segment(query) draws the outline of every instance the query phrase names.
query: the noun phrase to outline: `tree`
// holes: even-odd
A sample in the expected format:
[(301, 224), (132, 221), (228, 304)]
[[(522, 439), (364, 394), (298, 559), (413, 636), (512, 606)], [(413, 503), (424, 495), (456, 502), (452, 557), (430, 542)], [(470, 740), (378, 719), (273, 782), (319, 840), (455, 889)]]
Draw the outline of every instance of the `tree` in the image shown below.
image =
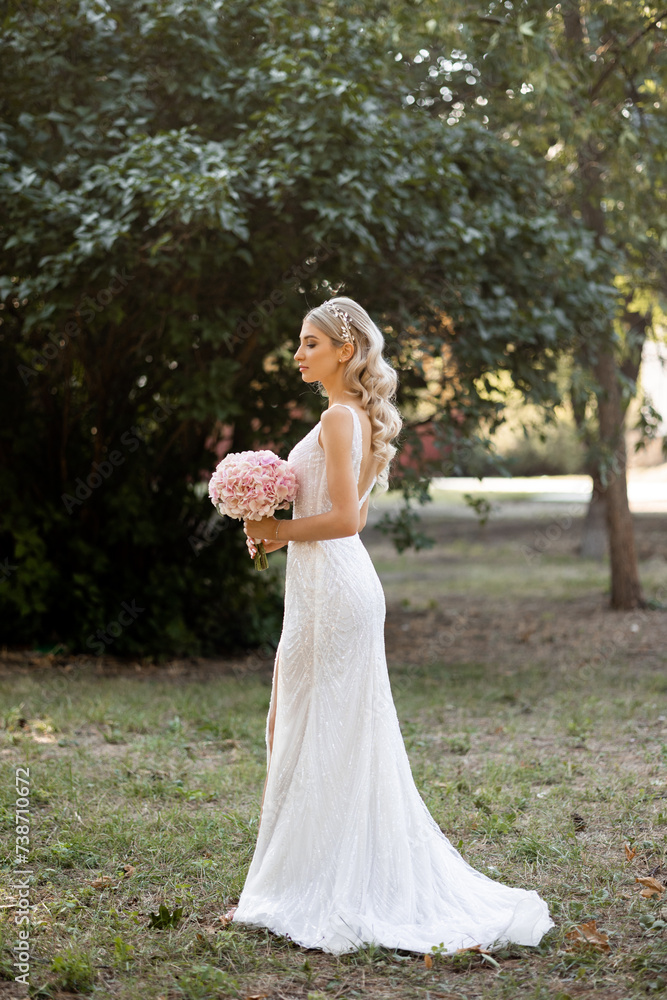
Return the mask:
[(580, 219), (593, 237), (598, 281), (617, 290), (615, 311), (605, 308), (581, 322), (574, 357), (577, 362), (571, 392), (575, 414), (581, 424), (589, 399), (594, 399), (597, 414), (594, 431), (589, 434), (594, 492), (588, 522), (592, 526), (605, 518), (611, 554), (611, 606), (628, 609), (643, 603), (627, 496), (624, 421), (627, 405), (635, 393), (643, 340), (651, 333), (655, 306), (665, 299), (667, 239), (664, 176), (667, 135), (664, 114), (667, 62), (664, 38), (667, 12), (656, 6), (576, 0), (548, 7), (533, 2), (493, 3), (456, 9), (444, 24), (437, 5), (431, 4), (421, 12), (433, 36), (416, 68), (413, 95), (425, 113), (444, 118), (453, 126), (480, 120), (489, 130), (546, 162), (550, 204), (561, 220)]
[[(431, 413), (442, 445), (459, 449), (479, 423), (502, 419), (495, 374), (502, 369), (533, 398), (549, 399), (559, 352), (573, 349), (572, 329), (612, 294), (595, 278), (595, 247), (582, 225), (558, 218), (544, 193), (540, 164), (476, 123), (449, 131), (433, 117), (415, 115), (403, 99), (413, 69), (396, 61), (392, 42), (397, 23), (378, 9), (299, 3), (268, 0), (261, 5), (215, 0), (124, 0), (107, 9), (94, 0), (39, 1), (29, 8), (10, 3), (1, 44), (2, 103), (0, 296), (3, 301), (0, 447), (2, 458), (0, 539), (13, 567), (11, 585), (0, 591), (5, 641), (65, 641), (74, 649), (127, 651), (208, 652), (276, 638), (281, 610), (274, 584), (252, 570), (241, 531), (223, 530), (205, 495), (206, 481), (221, 451), (272, 445), (284, 455), (322, 405), (300, 386), (291, 358), (306, 307), (340, 288), (362, 300), (385, 328), (389, 353), (401, 371), (401, 405), (410, 421)], [(127, 624), (119, 608), (134, 600), (144, 610)], [(406, 495), (423, 490), (423, 479), (407, 477)]]

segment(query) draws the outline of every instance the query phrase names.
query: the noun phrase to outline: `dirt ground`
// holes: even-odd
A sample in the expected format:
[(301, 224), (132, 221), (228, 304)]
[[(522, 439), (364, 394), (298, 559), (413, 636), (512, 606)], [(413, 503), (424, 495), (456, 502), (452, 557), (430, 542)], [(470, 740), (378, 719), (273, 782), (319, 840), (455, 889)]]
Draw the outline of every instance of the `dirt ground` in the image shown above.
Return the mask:
[[(608, 566), (590, 561), (590, 588), (578, 580), (568, 597), (566, 580), (554, 593), (554, 575), (577, 555), (582, 519), (573, 519), (563, 531), (564, 516), (549, 510), (535, 516), (536, 505), (515, 504), (518, 516), (506, 510), (482, 527), (473, 518), (427, 516), (424, 527), (435, 542), (433, 548), (397, 555), (391, 543), (376, 528), (368, 527), (361, 537), (376, 565), (386, 595), (385, 645), (388, 665), (424, 665), (438, 658), (493, 665), (500, 670), (519, 668), (526, 660), (558, 666), (594, 663), (602, 657), (640, 655), (661, 670), (667, 665), (667, 614), (656, 607), (615, 612), (609, 607)], [(200, 680), (223, 674), (272, 674), (274, 658), (271, 646), (240, 655), (214, 658), (185, 657), (159, 664), (115, 658), (48, 654), (27, 650), (0, 650), (0, 676), (44, 669), (68, 672), (81, 670), (108, 677), (125, 675)], [(644, 579), (644, 595), (651, 603), (667, 605), (667, 515), (635, 515), (636, 544)], [(487, 565), (486, 579), (464, 576), (471, 563), (471, 551), (475, 564)], [(490, 587), (491, 574), (499, 585)]]

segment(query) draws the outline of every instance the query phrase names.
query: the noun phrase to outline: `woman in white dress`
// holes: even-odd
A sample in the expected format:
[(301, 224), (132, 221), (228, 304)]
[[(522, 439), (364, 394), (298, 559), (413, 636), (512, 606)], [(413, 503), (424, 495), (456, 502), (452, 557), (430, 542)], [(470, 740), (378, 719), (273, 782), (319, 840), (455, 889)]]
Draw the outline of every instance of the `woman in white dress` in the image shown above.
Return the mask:
[(255, 541), (263, 538), (268, 552), (288, 544), (283, 626), (275, 661), (266, 731), (267, 767), (256, 846), (238, 905), (228, 912), (228, 920), (269, 929), (305, 947), (341, 955), (369, 943), (426, 954), (441, 944), (447, 953), (477, 945), (488, 948), (510, 942), (534, 946), (554, 923), (537, 892), (506, 886), (473, 869), (454, 848), (430, 814), (415, 785), (392, 697), (384, 647), (385, 600), (381, 584), (359, 533), (365, 524), (372, 485), (384, 491), (402, 420), (393, 404), (398, 375), (383, 357), (384, 337), (365, 310), (350, 298), (338, 296), (307, 313), (295, 357), (304, 382), (321, 384), (330, 402), (319, 423), (292, 449), (287, 460), (296, 472), (299, 488), (292, 519), (266, 518), (243, 522), (252, 555)]

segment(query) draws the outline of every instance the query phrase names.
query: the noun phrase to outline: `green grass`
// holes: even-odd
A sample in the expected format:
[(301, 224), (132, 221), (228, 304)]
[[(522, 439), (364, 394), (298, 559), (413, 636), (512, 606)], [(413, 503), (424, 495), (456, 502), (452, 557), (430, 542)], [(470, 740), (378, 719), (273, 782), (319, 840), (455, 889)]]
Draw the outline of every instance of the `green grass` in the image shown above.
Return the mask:
[[(400, 601), (407, 593), (414, 604), (423, 604), (440, 594), (444, 596), (453, 590), (465, 596), (501, 597), (509, 593), (517, 599), (538, 593), (556, 600), (603, 591), (608, 588), (609, 570), (607, 562), (573, 559), (571, 552), (554, 549), (544, 554), (536, 552), (531, 559), (524, 554), (524, 544), (508, 543), (498, 545), (484, 540), (484, 529), (479, 529), (480, 539), (471, 543), (466, 539), (458, 539), (452, 530), (452, 538), (432, 549), (394, 554), (387, 544), (373, 561), (382, 578), (387, 602)], [(644, 565), (643, 582), (646, 593), (650, 595), (665, 581), (664, 561), (649, 561)], [(535, 540), (528, 535), (525, 545), (529, 547)]]
[[(601, 658), (596, 630), (606, 633), (619, 619), (601, 611), (595, 621), (546, 573), (537, 638), (515, 639), (507, 608), (512, 601), (520, 632), (527, 607), (506, 589), (519, 579), (520, 548), (492, 541), (484, 545), (456, 542), (464, 572), (454, 577), (444, 562), (431, 599), (468, 609), (468, 586), (488, 616), (481, 627), (462, 627), (445, 656), (390, 660), (392, 687), (417, 786), (436, 820), (470, 863), (496, 879), (541, 892), (558, 924), (537, 949), (513, 947), (492, 955), (434, 956), (431, 969), (419, 955), (372, 947), (341, 957), (305, 950), (267, 931), (220, 927), (216, 920), (239, 896), (254, 847), (266, 762), (264, 735), (270, 692), (270, 662), (242, 676), (213, 663), (205, 680), (128, 669), (122, 676), (97, 675), (93, 665), (73, 660), (72, 670), (34, 668), (0, 674), (0, 827), (3, 845), (0, 973), (9, 983), (14, 939), (10, 861), (14, 834), (14, 768), (30, 767), (32, 823), (32, 994), (56, 997), (59, 990), (118, 1000), (247, 997), (353, 1000), (357, 997), (568, 1000), (575, 997), (614, 1000), (667, 995), (667, 898), (641, 898), (635, 878), (654, 872), (667, 879), (667, 680), (665, 674), (665, 614), (656, 612)], [(572, 947), (567, 932), (591, 919), (609, 936), (610, 952)], [(184, 916), (163, 930), (149, 926), (161, 903)], [(592, 570), (560, 552), (563, 571), (580, 583)], [(387, 625), (413, 622), (414, 613), (390, 602)], [(411, 564), (399, 556), (390, 567), (375, 559), (383, 574)], [(509, 581), (501, 601), (497, 587), (504, 571)], [(577, 833), (571, 814), (583, 816), (585, 828)], [(626, 861), (625, 843), (637, 852)]]

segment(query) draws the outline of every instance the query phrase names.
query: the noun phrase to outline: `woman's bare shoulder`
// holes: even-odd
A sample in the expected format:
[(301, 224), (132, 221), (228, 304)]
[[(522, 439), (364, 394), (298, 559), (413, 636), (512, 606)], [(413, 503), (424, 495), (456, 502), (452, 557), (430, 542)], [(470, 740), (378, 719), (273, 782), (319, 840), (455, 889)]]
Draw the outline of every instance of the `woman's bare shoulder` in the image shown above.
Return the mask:
[(344, 428), (352, 426), (353, 418), (346, 405), (338, 404), (334, 404), (322, 413), (321, 420), (322, 426), (328, 425), (334, 428)]

